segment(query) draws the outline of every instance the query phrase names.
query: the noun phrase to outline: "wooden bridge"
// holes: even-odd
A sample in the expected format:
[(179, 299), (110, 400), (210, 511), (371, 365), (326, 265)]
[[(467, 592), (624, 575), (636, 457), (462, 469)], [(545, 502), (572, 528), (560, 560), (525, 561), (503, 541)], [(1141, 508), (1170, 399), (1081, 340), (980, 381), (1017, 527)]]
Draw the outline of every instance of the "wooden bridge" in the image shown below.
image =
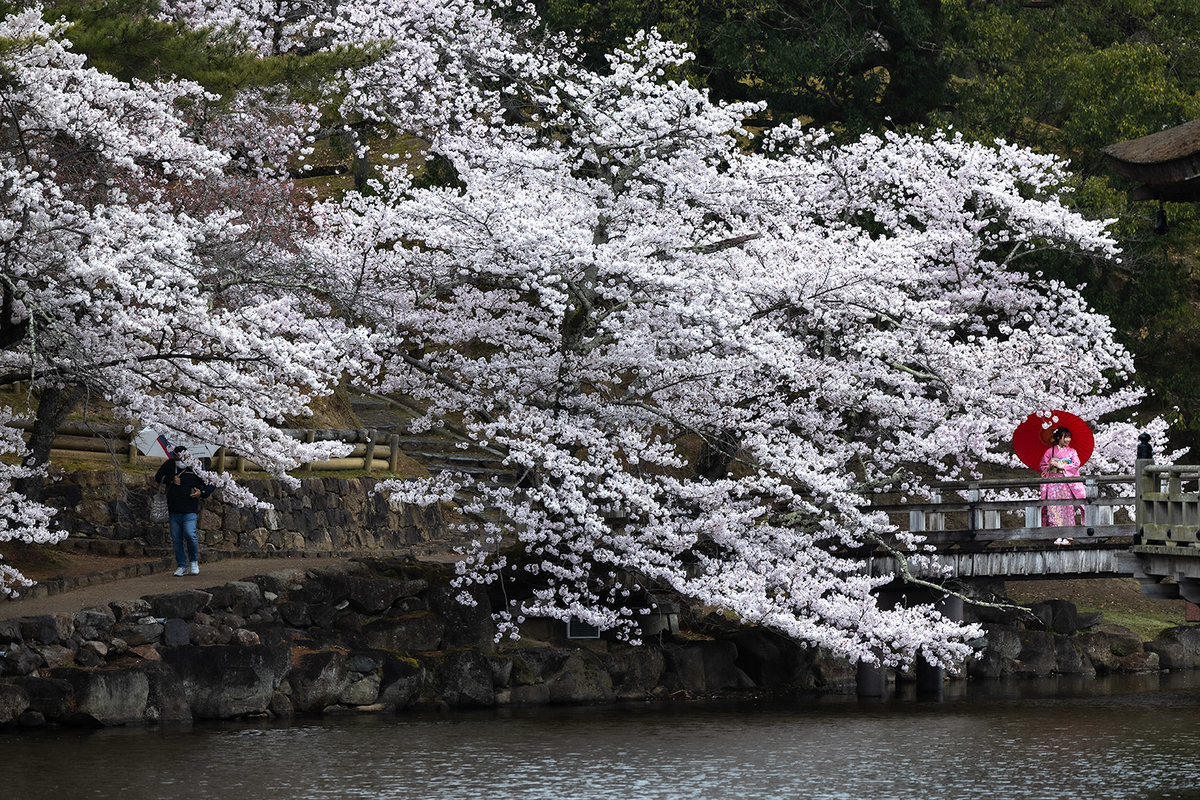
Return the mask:
[[(1133, 475), (1121, 475), (977, 481), (939, 484), (929, 502), (876, 506), (889, 514), (901, 529), (920, 533), (937, 548), (936, 559), (953, 580), (1115, 577), (1136, 577), (1149, 597), (1182, 598), (1200, 604), (1200, 466), (1155, 465), (1149, 457), (1149, 442), (1143, 441)], [(1063, 505), (1083, 507), (1081, 526), (1045, 527), (1040, 524), (1042, 507)], [(1081, 483), (1086, 491), (1083, 499), (1045, 500), (1024, 497), (1046, 483)], [(869, 556), (868, 568), (874, 575), (894, 573), (898, 565), (891, 556)], [(917, 576), (936, 580), (942, 573), (928, 569)]]
[[(916, 577), (947, 586), (976, 580), (1094, 578), (1130, 577), (1138, 579), (1145, 596), (1200, 602), (1200, 465), (1154, 465), (1147, 435), (1142, 434), (1134, 474), (1121, 475), (977, 481), (939, 484), (929, 502), (874, 506), (890, 515), (900, 529), (921, 533), (936, 549), (934, 559), (942, 569), (911, 570)], [(958, 597), (897, 585), (880, 592), (881, 603), (937, 602), (948, 617), (962, 619), (962, 601)], [(1042, 527), (1041, 508), (1058, 505), (1082, 506), (1082, 525), (1070, 527)], [(1083, 499), (1047, 500), (1025, 497), (1044, 483), (1082, 483), (1086, 493)], [(859, 665), (858, 686), (860, 696), (883, 696), (884, 669), (865, 663)], [(916, 672), (918, 693), (937, 694), (941, 691), (942, 671), (918, 660)], [(874, 575), (899, 574), (895, 557), (871, 553), (864, 567)]]

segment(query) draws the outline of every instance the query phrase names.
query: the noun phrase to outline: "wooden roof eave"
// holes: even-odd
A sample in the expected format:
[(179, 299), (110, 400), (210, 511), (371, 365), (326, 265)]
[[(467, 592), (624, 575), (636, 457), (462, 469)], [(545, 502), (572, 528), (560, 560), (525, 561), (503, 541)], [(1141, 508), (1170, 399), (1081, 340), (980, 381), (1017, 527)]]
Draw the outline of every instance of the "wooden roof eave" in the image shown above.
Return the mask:
[(1178, 126), (1146, 136), (1112, 145), (1101, 150), (1109, 161), (1110, 168), (1117, 174), (1139, 183), (1159, 186), (1184, 182), (1200, 176), (1200, 120), (1194, 120)]

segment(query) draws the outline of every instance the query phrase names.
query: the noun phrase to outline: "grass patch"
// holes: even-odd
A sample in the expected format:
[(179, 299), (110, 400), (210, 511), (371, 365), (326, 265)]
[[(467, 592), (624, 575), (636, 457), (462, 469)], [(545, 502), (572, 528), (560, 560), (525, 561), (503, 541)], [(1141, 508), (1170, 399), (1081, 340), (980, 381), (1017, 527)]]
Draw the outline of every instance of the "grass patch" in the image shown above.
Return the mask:
[(1145, 641), (1156, 639), (1162, 631), (1168, 628), (1186, 624), (1184, 616), (1173, 613), (1161, 613), (1141, 611), (1106, 609), (1086, 609), (1079, 609), (1083, 612), (1103, 611), (1103, 622), (1119, 625), (1128, 628), (1133, 631)]

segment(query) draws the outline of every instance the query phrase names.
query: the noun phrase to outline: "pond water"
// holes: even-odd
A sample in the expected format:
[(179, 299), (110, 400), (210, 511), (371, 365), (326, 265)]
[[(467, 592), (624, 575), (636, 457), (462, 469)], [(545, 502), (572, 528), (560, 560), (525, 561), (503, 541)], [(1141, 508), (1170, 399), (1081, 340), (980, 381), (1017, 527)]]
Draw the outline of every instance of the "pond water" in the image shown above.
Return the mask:
[(884, 701), (861, 701), (851, 696), (826, 696), (786, 702), (713, 701), (323, 718), (281, 723), (209, 723), (153, 729), (55, 730), (0, 736), (0, 796), (20, 799), (108, 797), (136, 800), (155, 798), (425, 798), (479, 800), (486, 798), (980, 798), (1081, 799), (1105, 798), (1200, 799), (1200, 673), (1173, 673), (1112, 679), (993, 682), (951, 685), (941, 701), (915, 700), (905, 691)]

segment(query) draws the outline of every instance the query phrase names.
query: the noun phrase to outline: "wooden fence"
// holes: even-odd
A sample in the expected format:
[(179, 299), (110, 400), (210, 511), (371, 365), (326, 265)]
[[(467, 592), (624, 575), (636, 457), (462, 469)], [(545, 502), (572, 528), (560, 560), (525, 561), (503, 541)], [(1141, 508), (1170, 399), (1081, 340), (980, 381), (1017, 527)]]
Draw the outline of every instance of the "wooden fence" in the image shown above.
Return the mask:
[[(352, 450), (347, 456), (324, 461), (303, 464), (297, 471), (303, 473), (318, 470), (340, 471), (397, 472), (401, 451), (399, 434), (390, 434), (382, 442), (376, 429), (284, 429), (284, 433), (304, 442), (337, 441), (352, 445)], [(164, 462), (165, 458), (141, 455), (132, 441), (133, 435), (114, 425), (65, 423), (52, 443), (50, 462), (77, 461), (117, 462), (142, 467), (154, 467)], [(262, 471), (261, 466), (240, 456), (228, 453), (221, 447), (210, 460), (210, 468), (217, 472), (237, 472)], [(13, 426), (30, 430), (32, 423), (15, 420)]]

